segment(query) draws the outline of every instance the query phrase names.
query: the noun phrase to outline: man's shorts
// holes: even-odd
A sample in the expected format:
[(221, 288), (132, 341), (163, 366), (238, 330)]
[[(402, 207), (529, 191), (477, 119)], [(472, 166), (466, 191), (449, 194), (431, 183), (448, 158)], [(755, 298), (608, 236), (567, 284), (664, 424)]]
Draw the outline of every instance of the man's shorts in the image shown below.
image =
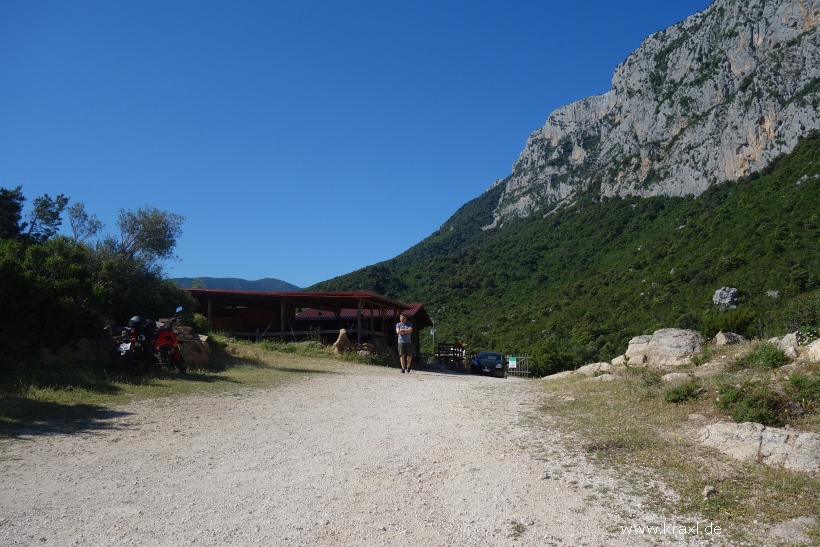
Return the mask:
[(412, 356), (413, 351), (412, 348), (412, 344), (399, 343), (398, 346), (399, 355), (410, 356)]

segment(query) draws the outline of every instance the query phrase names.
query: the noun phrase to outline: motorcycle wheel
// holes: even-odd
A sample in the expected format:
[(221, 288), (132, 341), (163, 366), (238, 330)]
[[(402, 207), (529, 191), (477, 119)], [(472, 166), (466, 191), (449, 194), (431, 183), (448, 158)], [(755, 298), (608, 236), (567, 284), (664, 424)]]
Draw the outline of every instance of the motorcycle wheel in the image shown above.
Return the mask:
[(141, 376), (147, 373), (151, 367), (151, 361), (150, 357), (141, 351), (129, 351), (124, 357), (124, 364), (126, 372), (132, 375)]
[(180, 374), (185, 374), (187, 370), (187, 367), (185, 363), (184, 357), (181, 357), (175, 360), (174, 359), (174, 364)]

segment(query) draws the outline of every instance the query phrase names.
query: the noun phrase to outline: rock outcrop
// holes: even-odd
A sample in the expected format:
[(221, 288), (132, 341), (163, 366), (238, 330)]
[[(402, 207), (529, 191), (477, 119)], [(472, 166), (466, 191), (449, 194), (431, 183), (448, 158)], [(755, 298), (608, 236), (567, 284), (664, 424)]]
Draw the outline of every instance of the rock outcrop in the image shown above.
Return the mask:
[(636, 195), (645, 197), (699, 195), (712, 184), (737, 178), (764, 167), (779, 154), (791, 151), (800, 137), (820, 126), (820, 32), (820, 0), (716, 0), (707, 9), (645, 39), (641, 46), (614, 70), (611, 91), (563, 106), (550, 114), (544, 126), (532, 133), (508, 177), (493, 184), (505, 184), (490, 227), (503, 226), (503, 219), (545, 213), (571, 201), (577, 192), (591, 190), (604, 197)]
[(759, 461), (763, 463), (800, 471), (816, 472), (820, 471), (820, 434), (764, 426), (755, 422), (738, 423), (716, 422), (703, 428), (700, 433), (700, 442), (734, 458), (743, 461)]
[(738, 305), (738, 289), (733, 287), (722, 287), (717, 289), (713, 296), (713, 303), (720, 308), (724, 310), (729, 309), (736, 309)]
[(650, 336), (641, 336), (635, 337), (629, 342), (629, 346), (625, 354), (628, 366), (642, 366), (669, 367), (686, 363), (693, 354), (701, 350), (704, 341), (701, 335), (695, 331), (684, 329), (661, 329), (656, 331)]
[(745, 339), (743, 336), (733, 333), (725, 333), (721, 331), (715, 336), (715, 346), (722, 346), (733, 345), (741, 343), (745, 341)]

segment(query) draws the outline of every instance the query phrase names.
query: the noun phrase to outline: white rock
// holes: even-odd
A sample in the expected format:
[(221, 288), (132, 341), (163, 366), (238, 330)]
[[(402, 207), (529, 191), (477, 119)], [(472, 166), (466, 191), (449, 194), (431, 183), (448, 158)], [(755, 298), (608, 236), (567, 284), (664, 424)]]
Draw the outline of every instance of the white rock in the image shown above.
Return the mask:
[(670, 373), (663, 376), (662, 379), (665, 382), (684, 382), (690, 379), (690, 375), (685, 373)]
[(612, 360), (611, 363), (614, 367), (618, 367), (623, 366), (626, 364), (626, 359), (625, 355), (620, 355)]
[(543, 378), (548, 380), (555, 379), (565, 378), (576, 374), (575, 371), (565, 371), (547, 376)]
[(794, 332), (786, 335), (781, 339), (780, 338), (779, 347), (784, 351), (788, 349), (788, 348), (792, 348), (796, 350), (799, 346), (798, 332)]
[(820, 434), (768, 427), (752, 422), (739, 424), (724, 422), (717, 422), (702, 429), (700, 433), (700, 443), (710, 446), (736, 459), (746, 461), (760, 461), (768, 465), (781, 466), (787, 469), (814, 472), (820, 470)]
[(733, 309), (737, 308), (738, 300), (738, 289), (731, 287), (722, 287), (716, 291), (713, 296), (713, 303), (723, 309)]
[(820, 361), (820, 338), (812, 343), (807, 347), (806, 357), (812, 362), (816, 362)]
[(715, 337), (715, 344), (718, 346), (732, 345), (740, 343), (746, 340), (743, 336), (733, 333), (723, 333), (721, 330)]
[(592, 381), (605, 381), (603, 382), (612, 381), (618, 379), (617, 375), (606, 373), (589, 379)]
[(701, 350), (703, 343), (703, 337), (696, 331), (684, 329), (660, 329), (653, 334), (645, 349), (646, 360), (649, 365), (667, 367), (686, 363), (691, 355)]
[(609, 371), (612, 366), (610, 363), (599, 362), (583, 366), (577, 369), (576, 373), (588, 376), (592, 376), (595, 372), (602, 371)]

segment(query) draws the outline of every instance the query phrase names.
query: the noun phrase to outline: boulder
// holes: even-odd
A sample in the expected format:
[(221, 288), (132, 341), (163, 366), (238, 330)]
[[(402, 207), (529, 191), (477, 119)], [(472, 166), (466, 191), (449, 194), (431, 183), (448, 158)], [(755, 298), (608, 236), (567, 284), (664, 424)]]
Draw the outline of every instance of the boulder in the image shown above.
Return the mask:
[(683, 382), (687, 381), (691, 379), (690, 375), (685, 373), (670, 373), (663, 376), (662, 379), (665, 382)]
[(601, 375), (590, 378), (589, 380), (594, 381), (601, 381), (605, 382), (617, 380), (618, 378), (615, 374), (606, 373)]
[(62, 365), (65, 363), (60, 357), (56, 355), (51, 353), (41, 355), (42, 364), (45, 366), (55, 366)]
[(798, 332), (794, 332), (786, 335), (780, 339), (779, 343), (779, 347), (784, 351), (788, 349), (788, 348), (792, 348), (796, 350), (799, 346)]
[(645, 350), (648, 344), (651, 340), (651, 335), (644, 335), (640, 336), (634, 337), (629, 341), (628, 347), (624, 355), (627, 365), (632, 366), (640, 366), (646, 363), (646, 357)]
[(807, 350), (805, 355), (808, 360), (812, 362), (816, 362), (820, 361), (820, 338), (812, 343), (806, 348)]
[(61, 358), (64, 362), (71, 362), (74, 357), (74, 350), (72, 346), (68, 345), (64, 345), (59, 347), (59, 349), (54, 353)]
[(180, 343), (180, 350), (185, 359), (187, 367), (200, 367), (207, 366), (210, 360), (207, 352), (203, 344), (199, 342), (187, 342), (185, 343)]
[(717, 333), (715, 337), (715, 344), (718, 346), (734, 345), (745, 341), (745, 338), (743, 336), (733, 333), (723, 333), (722, 331)]
[(547, 376), (543, 378), (545, 379), (551, 379), (549, 380), (564, 378), (575, 375), (577, 373), (574, 371), (565, 371)]
[(643, 351), (646, 357), (646, 361), (649, 365), (663, 367), (673, 366), (686, 363), (691, 355), (701, 350), (703, 343), (703, 337), (696, 331), (684, 329), (660, 329), (655, 332)]
[(738, 302), (738, 289), (730, 287), (722, 287), (716, 291), (713, 296), (713, 303), (723, 309), (733, 309), (737, 308)]
[(768, 465), (781, 466), (787, 469), (810, 472), (820, 471), (820, 434), (807, 432), (799, 432), (789, 429), (766, 427), (761, 424), (750, 422), (740, 424), (724, 422), (717, 422), (700, 430), (700, 442), (736, 459), (744, 461), (759, 461)]
[(783, 350), (785, 355), (788, 357), (793, 360), (798, 358), (798, 352), (796, 348), (792, 347), (788, 347)]
[(620, 367), (625, 366), (626, 362), (626, 358), (625, 355), (620, 355), (612, 360), (611, 362), (612, 366), (616, 367)]
[(605, 372), (611, 369), (612, 365), (609, 363), (597, 362), (599, 363), (595, 363), (583, 366), (576, 370), (577, 373), (588, 376), (592, 376), (596, 372), (600, 371)]
[(77, 341), (74, 345), (75, 350), (76, 349), (85, 349), (89, 348), (92, 344), (90, 340), (86, 338), (82, 338)]

